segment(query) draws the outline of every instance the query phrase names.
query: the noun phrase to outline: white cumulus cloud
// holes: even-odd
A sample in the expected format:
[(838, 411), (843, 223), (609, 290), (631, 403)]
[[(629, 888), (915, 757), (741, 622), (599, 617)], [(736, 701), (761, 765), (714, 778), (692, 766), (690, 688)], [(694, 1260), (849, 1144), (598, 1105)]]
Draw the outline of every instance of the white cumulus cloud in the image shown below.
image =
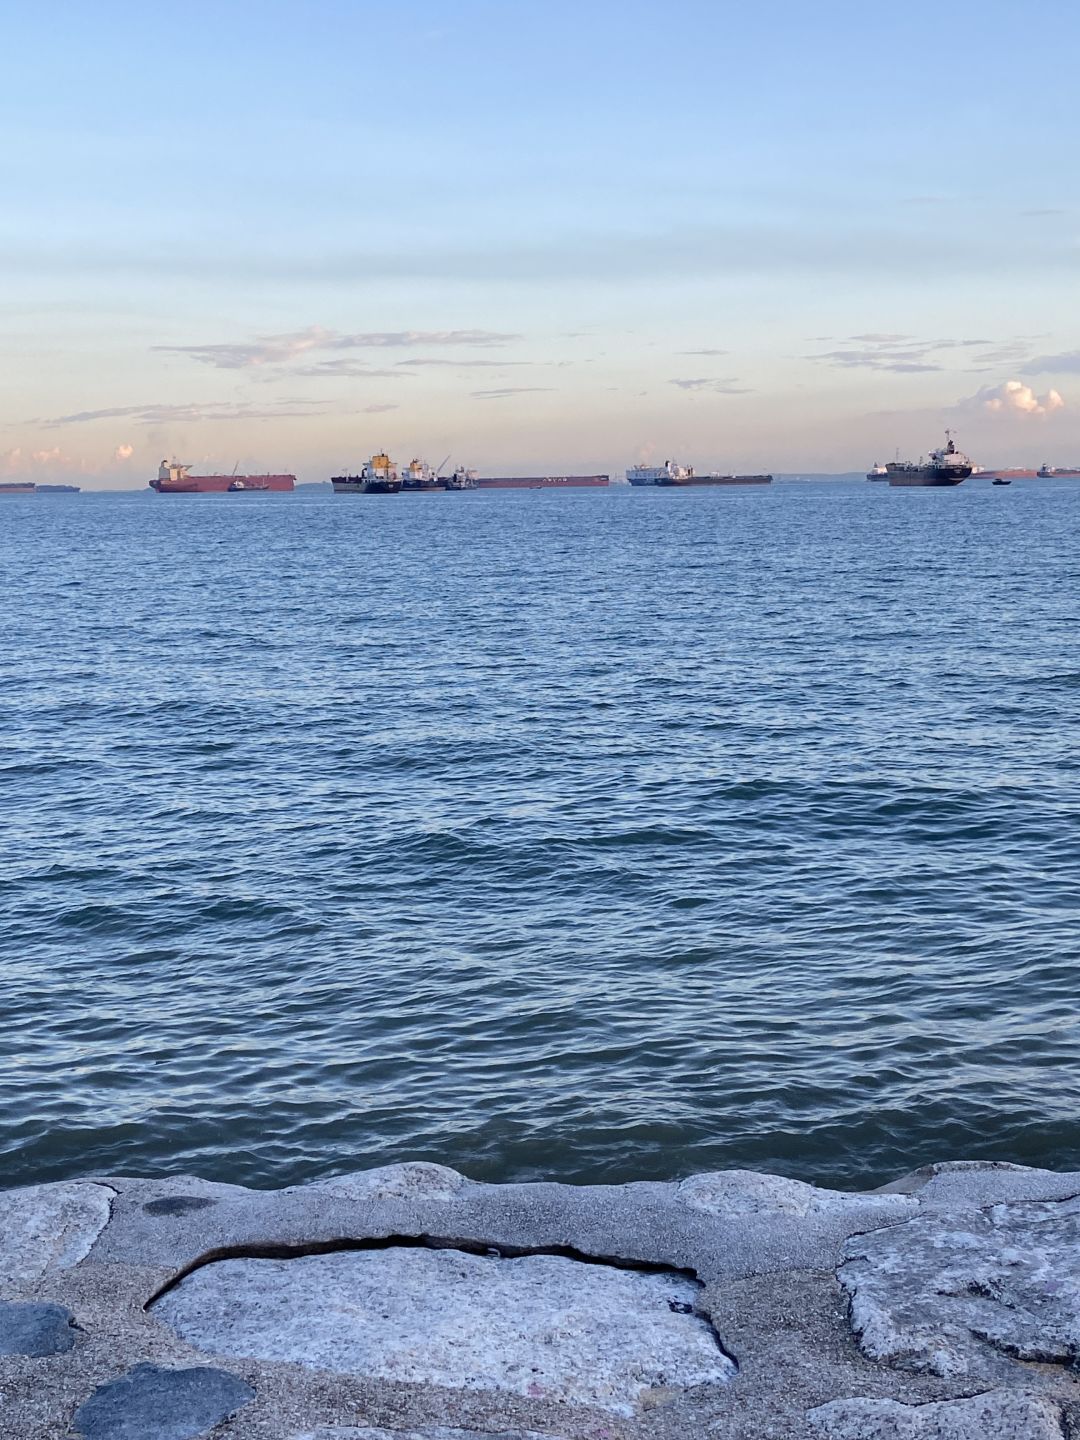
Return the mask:
[(995, 386), (985, 386), (961, 403), (963, 408), (980, 410), (987, 413), (1019, 416), (1042, 417), (1065, 408), (1065, 401), (1057, 390), (1051, 389), (1041, 396), (1036, 394), (1032, 387), (1017, 379), (1009, 379)]

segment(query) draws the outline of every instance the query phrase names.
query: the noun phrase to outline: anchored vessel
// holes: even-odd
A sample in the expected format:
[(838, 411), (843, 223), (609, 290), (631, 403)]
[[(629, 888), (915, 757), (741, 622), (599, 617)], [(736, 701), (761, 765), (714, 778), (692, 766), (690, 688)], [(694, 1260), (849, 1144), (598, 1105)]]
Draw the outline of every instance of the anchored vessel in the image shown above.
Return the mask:
[(25, 494), (34, 494), (37, 488), (35, 482), (27, 481), (20, 481), (16, 482), (0, 482), (0, 495)]
[(867, 473), (866, 480), (874, 482), (886, 482), (889, 478), (889, 474), (887, 466), (875, 463)]
[(37, 493), (53, 494), (56, 493), (81, 493), (81, 487), (77, 485), (65, 484), (44, 484), (38, 483), (35, 488)]
[(213, 474), (205, 475), (190, 475), (190, 465), (174, 461), (161, 461), (157, 478), (148, 483), (158, 494), (197, 493), (221, 493), (247, 491), (293, 492), (296, 477), (290, 474), (234, 475)]
[(449, 491), (473, 490), (477, 489), (477, 476), (476, 471), (460, 466), (445, 480), (445, 488)]
[(1080, 468), (1051, 466), (1047, 461), (1036, 471), (1038, 478), (1073, 478), (1080, 477)]
[(364, 493), (398, 493), (402, 488), (402, 481), (394, 464), (383, 451), (372, 456), (361, 468), (359, 475), (345, 475), (332, 477), (333, 493), (357, 494)]
[(401, 476), (401, 489), (405, 491), (432, 491), (446, 488), (445, 484), (426, 462), (414, 457), (405, 468)]
[(496, 488), (528, 489), (571, 488), (588, 488), (605, 487), (610, 484), (610, 476), (606, 475), (576, 476), (506, 477), (476, 478), (476, 486), (483, 489)]
[(667, 459), (661, 466), (636, 465), (626, 470), (626, 477), (631, 486), (706, 486), (729, 485), (759, 485), (772, 483), (772, 474), (737, 475), (697, 474), (693, 467), (684, 467)]
[(888, 482), (891, 486), (950, 487), (958, 485), (972, 474), (974, 466), (970, 458), (957, 449), (950, 431), (946, 431), (947, 442), (945, 447), (933, 451), (926, 462), (895, 461), (887, 463)]

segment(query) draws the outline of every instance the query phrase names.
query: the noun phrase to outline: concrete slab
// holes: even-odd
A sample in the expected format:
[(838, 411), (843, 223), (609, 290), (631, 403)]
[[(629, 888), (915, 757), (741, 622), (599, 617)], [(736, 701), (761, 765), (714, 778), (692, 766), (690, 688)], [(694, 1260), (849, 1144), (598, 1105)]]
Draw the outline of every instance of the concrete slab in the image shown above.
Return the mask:
[(89, 1182), (28, 1187), (0, 1192), (0, 1297), (16, 1299), (25, 1294), (49, 1274), (75, 1265), (85, 1257), (110, 1218), (110, 1207), (114, 1192), (106, 1186)]
[(457, 1388), (499, 1391), (558, 1404), (597, 1406), (628, 1417), (657, 1390), (667, 1394), (699, 1385), (728, 1383), (736, 1372), (708, 1321), (693, 1312), (700, 1287), (684, 1275), (649, 1274), (540, 1254), (511, 1259), (447, 1249), (393, 1248), (307, 1256), (287, 1261), (235, 1260), (214, 1263), (197, 1270), (154, 1304), (153, 1313), (189, 1344), (215, 1355), (288, 1362), (354, 1375)]

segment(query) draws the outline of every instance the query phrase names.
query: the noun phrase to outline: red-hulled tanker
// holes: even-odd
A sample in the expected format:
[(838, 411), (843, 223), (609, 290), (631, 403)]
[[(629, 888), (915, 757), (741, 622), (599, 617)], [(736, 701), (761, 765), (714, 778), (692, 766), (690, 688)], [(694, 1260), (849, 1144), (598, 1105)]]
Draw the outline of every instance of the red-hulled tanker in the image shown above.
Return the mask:
[(292, 492), (295, 487), (295, 476), (290, 474), (232, 475), (217, 474), (203, 475), (190, 475), (190, 465), (164, 461), (160, 464), (157, 478), (148, 483), (160, 494), (238, 493), (257, 492)]

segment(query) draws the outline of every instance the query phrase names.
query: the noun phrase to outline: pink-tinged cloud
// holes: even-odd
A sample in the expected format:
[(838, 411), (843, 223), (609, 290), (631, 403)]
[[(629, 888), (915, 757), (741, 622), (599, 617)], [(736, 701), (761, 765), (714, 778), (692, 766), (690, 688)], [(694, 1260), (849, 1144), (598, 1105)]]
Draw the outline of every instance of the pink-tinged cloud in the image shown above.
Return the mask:
[(1020, 417), (1042, 418), (1066, 408), (1064, 399), (1057, 390), (1051, 389), (1039, 397), (1031, 387), (1016, 379), (1011, 379), (994, 386), (984, 386), (972, 396), (960, 402), (960, 409), (976, 410), (993, 415), (1008, 415)]
[(197, 361), (224, 369), (237, 369), (265, 366), (282, 366), (312, 351), (337, 351), (361, 348), (388, 348), (436, 345), (493, 346), (520, 339), (520, 335), (480, 330), (374, 332), (344, 333), (314, 325), (302, 331), (255, 337), (252, 341), (213, 343), (194, 345), (160, 345), (152, 347), (155, 351), (185, 355)]

